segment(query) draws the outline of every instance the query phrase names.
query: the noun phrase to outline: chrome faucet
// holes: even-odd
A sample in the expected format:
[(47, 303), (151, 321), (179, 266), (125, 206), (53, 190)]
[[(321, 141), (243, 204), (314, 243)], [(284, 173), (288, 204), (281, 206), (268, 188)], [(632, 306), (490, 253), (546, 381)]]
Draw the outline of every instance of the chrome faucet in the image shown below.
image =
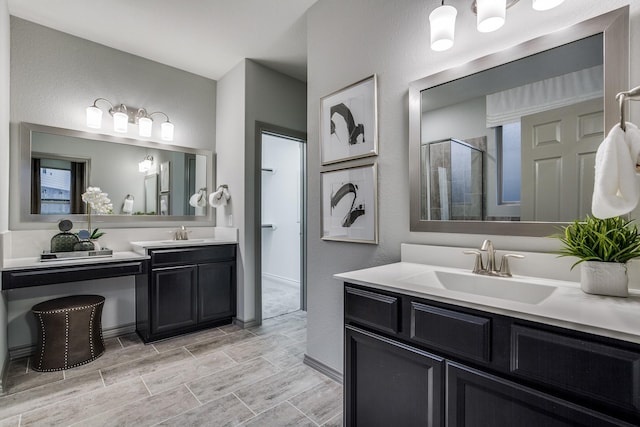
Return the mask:
[[(508, 260), (511, 258), (521, 259), (525, 256), (518, 254), (513, 254), (511, 253), (503, 255), (501, 259), (500, 267), (496, 269), (496, 264), (495, 257), (496, 253), (493, 244), (490, 240), (484, 240), (481, 246), (480, 250), (467, 250), (463, 252), (466, 254), (470, 254), (475, 255), (475, 261), (472, 273), (500, 277), (512, 277)], [(483, 263), (482, 252), (486, 252), (486, 265)]]
[(188, 232), (185, 226), (184, 225), (179, 228), (179, 229), (175, 231), (174, 238), (174, 240), (188, 240)]

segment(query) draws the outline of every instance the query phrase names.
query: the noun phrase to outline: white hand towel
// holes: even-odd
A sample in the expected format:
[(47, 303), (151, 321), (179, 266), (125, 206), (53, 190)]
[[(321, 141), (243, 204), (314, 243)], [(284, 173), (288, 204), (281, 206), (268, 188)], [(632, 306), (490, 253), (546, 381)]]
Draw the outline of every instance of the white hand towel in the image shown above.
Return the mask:
[(205, 207), (207, 203), (206, 195), (205, 191), (200, 190), (199, 192), (194, 194), (190, 197), (189, 204), (193, 207), (195, 208), (200, 207)]
[(128, 198), (124, 200), (123, 207), (122, 209), (123, 213), (129, 214), (133, 213), (134, 203), (134, 199), (132, 198)]
[(225, 196), (224, 195), (224, 188), (221, 188), (216, 191), (210, 194), (209, 199), (209, 203), (212, 207), (216, 208), (226, 206), (227, 202), (227, 200)]
[(640, 188), (636, 177), (635, 168), (637, 157), (640, 152), (640, 134), (634, 125), (628, 123), (626, 133), (618, 125), (614, 126), (597, 150), (595, 162), (595, 178), (592, 202), (592, 212), (595, 217), (603, 219), (625, 214), (633, 210), (637, 205), (640, 198)]

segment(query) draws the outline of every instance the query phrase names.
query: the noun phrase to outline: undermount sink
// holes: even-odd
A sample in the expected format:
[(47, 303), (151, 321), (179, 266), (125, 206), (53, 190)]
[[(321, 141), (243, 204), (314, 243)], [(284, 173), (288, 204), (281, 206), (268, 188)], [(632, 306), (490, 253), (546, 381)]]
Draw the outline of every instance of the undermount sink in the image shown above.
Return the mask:
[(435, 288), (440, 288), (452, 291), (529, 304), (537, 304), (545, 300), (556, 290), (556, 286), (538, 284), (516, 278), (509, 278), (485, 276), (473, 274), (434, 270), (404, 279), (404, 282)]

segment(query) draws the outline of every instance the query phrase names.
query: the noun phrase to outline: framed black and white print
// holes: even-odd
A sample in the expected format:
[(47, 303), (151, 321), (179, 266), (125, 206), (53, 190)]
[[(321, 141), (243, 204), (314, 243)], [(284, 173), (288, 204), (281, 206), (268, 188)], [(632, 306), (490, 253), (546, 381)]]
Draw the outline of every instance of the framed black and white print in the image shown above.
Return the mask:
[(378, 142), (377, 127), (377, 79), (375, 74), (365, 79), (322, 98), (321, 103), (321, 133), (320, 137), (321, 163), (323, 165), (359, 158), (376, 155)]
[(322, 194), (321, 205), (322, 213), (321, 220), (322, 240), (328, 240), (377, 244), (378, 240), (377, 201), (377, 176), (375, 163), (369, 165), (339, 169), (322, 172)]

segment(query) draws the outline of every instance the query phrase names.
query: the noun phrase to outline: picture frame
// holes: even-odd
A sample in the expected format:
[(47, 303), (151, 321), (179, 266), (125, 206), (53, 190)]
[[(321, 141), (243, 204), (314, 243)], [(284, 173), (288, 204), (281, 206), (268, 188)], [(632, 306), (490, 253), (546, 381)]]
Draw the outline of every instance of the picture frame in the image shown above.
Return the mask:
[(324, 97), (321, 99), (320, 114), (320, 157), (322, 165), (326, 165), (364, 157), (378, 155), (377, 96), (377, 77), (375, 74)]
[(159, 215), (164, 216), (170, 215), (171, 213), (170, 196), (169, 192), (164, 194), (160, 194), (159, 196), (158, 205), (158, 209)]
[(166, 161), (161, 163), (160, 168), (160, 191), (161, 193), (170, 191), (170, 161)]
[(322, 195), (321, 202), (321, 238), (325, 240), (361, 243), (378, 244), (377, 183), (377, 164), (368, 164), (360, 166), (348, 167), (324, 171), (321, 174)]

